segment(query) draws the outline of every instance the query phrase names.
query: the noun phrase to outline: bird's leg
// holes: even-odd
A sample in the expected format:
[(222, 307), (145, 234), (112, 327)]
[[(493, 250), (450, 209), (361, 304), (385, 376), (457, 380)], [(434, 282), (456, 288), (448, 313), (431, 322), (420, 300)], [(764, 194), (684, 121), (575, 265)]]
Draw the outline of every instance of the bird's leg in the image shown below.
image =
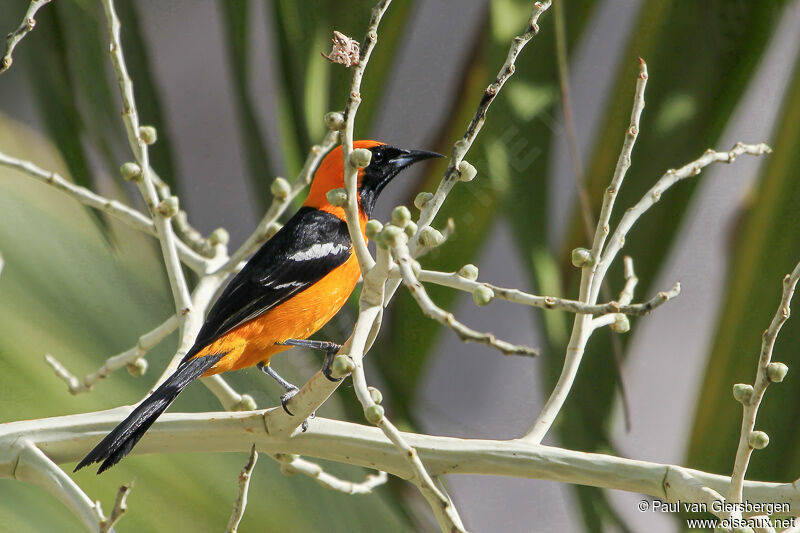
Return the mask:
[(280, 397), (282, 408), (291, 416), (295, 416), (289, 410), (287, 406), (288, 401), (299, 391), (299, 388), (286, 380), (277, 373), (268, 363), (261, 362), (256, 365), (260, 370), (275, 380), (286, 392)]
[(342, 378), (334, 378), (331, 374), (331, 365), (335, 354), (341, 349), (341, 345), (328, 341), (320, 341), (300, 339), (289, 339), (279, 344), (302, 347), (319, 350), (323, 350), (326, 354), (323, 362), (322, 373), (327, 379), (333, 382), (341, 381)]

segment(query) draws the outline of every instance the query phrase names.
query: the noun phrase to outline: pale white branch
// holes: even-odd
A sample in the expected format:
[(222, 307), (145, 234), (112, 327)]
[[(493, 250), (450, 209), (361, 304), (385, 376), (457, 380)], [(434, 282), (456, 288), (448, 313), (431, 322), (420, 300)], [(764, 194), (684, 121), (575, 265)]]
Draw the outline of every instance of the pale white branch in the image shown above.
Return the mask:
[(272, 456), (276, 461), (281, 462), (281, 472), (288, 476), (302, 474), (315, 480), (323, 487), (350, 495), (369, 494), (377, 487), (384, 484), (388, 481), (388, 474), (382, 471), (368, 475), (363, 482), (354, 482), (341, 479), (327, 472), (319, 465), (295, 455), (279, 453)]
[[(153, 236), (158, 235), (153, 221), (139, 211), (116, 200), (106, 198), (84, 187), (76, 185), (55, 172), (44, 170), (31, 162), (19, 159), (0, 153), (0, 165), (18, 170), (32, 177), (65, 193), (83, 204), (110, 215), (133, 228)], [(204, 272), (208, 261), (181, 241), (176, 242), (181, 259), (188, 267), (197, 272)]]
[(238, 477), (239, 483), (239, 489), (237, 498), (234, 504), (234, 507), (226, 529), (226, 533), (236, 533), (245, 511), (246, 507), (250, 481), (255, 466), (258, 458), (255, 443), (251, 448), (248, 460)]
[(14, 440), (12, 445), (6, 447), (6, 452), (12, 459), (12, 469), (1, 477), (7, 477), (42, 487), (62, 502), (66, 507), (72, 511), (89, 531), (99, 532), (101, 522), (106, 519), (98, 502), (92, 501), (76, 483), (30, 439), (21, 436)]
[(537, 350), (524, 346), (516, 345), (497, 338), (491, 333), (480, 333), (459, 322), (452, 314), (441, 309), (431, 300), (423, 286), (417, 279), (411, 266), (409, 249), (402, 240), (393, 247), (392, 252), (399, 269), (403, 282), (425, 315), (452, 329), (462, 340), (481, 343), (492, 347), (507, 355), (512, 354), (534, 356), (538, 354)]
[(113, 531), (113, 527), (127, 511), (127, 499), (133, 486), (133, 482), (122, 484), (118, 490), (116, 497), (114, 506), (108, 518), (100, 521), (99, 528), (99, 533), (105, 533)]
[(344, 162), (344, 180), (347, 197), (345, 208), (348, 229), (353, 248), (358, 260), (362, 273), (368, 272), (374, 265), (374, 261), (361, 234), (357, 185), (357, 173), (358, 169), (351, 160), (351, 155), (353, 151), (355, 117), (361, 101), (360, 87), (362, 78), (372, 52), (377, 42), (378, 37), (377, 30), (383, 16), (392, 0), (382, 0), (372, 8), (370, 21), (357, 65), (354, 65), (352, 79), (343, 116), (344, 124), (341, 133), (342, 151)]
[(99, 369), (80, 380), (70, 372), (53, 356), (49, 354), (45, 355), (45, 362), (51, 367), (58, 377), (67, 384), (69, 392), (74, 395), (84, 392), (90, 391), (97, 382), (107, 377), (114, 371), (132, 364), (138, 359), (144, 357), (150, 349), (159, 343), (177, 328), (178, 323), (176, 315), (172, 315), (164, 322), (151, 331), (140, 336), (135, 346), (121, 353), (107, 359)]
[[(768, 328), (764, 331), (755, 380), (750, 393), (740, 399), (743, 406), (742, 422), (739, 440), (732, 473), (732, 480), (727, 500), (732, 503), (741, 503), (743, 495), (743, 485), (747, 468), (754, 448), (750, 441), (755, 426), (756, 416), (767, 387), (771, 382), (771, 378), (768, 372), (769, 366), (772, 362), (772, 355), (777, 337), (783, 325), (788, 319), (790, 315), (790, 304), (800, 277), (800, 262), (794, 268), (792, 272), (784, 277), (781, 300)], [(741, 516), (739, 512), (734, 512), (729, 515), (733, 518)]]
[[(505, 441), (446, 437), (400, 432), (403, 439), (417, 451), (429, 474), (434, 477), (446, 474), (476, 474), (540, 479), (607, 488), (649, 495), (667, 501), (694, 501), (682, 475), (688, 474), (702, 485), (722, 494), (730, 490), (730, 477), (669, 465), (533, 444), (522, 440)], [(251, 412), (166, 413), (160, 417), (132, 453), (136, 455), (149, 453), (248, 452), (255, 441), (258, 452), (271, 454), (288, 453), (381, 470), (408, 480), (413, 474), (407, 460), (378, 428), (319, 417), (311, 421), (306, 433), (298, 432), (289, 440), (285, 434), (274, 435), (265, 428), (263, 411)], [(131, 412), (129, 407), (36, 420), (29, 420), (0, 424), (0, 478), (14, 478), (19, 455), (11, 445), (24, 436), (40, 448), (54, 463), (76, 462), (101, 438)], [(788, 506), (782, 514), (800, 516), (800, 486), (790, 483), (744, 481), (743, 497), (747, 502)], [(279, 407), (265, 412), (282, 411)]]
[(52, 0), (31, 0), (23, 20), (17, 29), (9, 33), (6, 37), (6, 42), (5, 51), (0, 64), (0, 74), (9, 69), (13, 63), (13, 59), (12, 55), (15, 48), (24, 37), (33, 30), (36, 24), (35, 16), (39, 9), (50, 2)]
[[(731, 163), (739, 156), (744, 154), (756, 156), (771, 153), (770, 147), (764, 143), (756, 144), (750, 144), (736, 143), (729, 152), (719, 152), (709, 149), (700, 157), (678, 169), (670, 169), (663, 175), (659, 179), (637, 203), (625, 212), (602, 254), (595, 271), (595, 279), (602, 280), (617, 254), (624, 245), (626, 236), (630, 230), (643, 214), (659, 201), (663, 193), (681, 180), (693, 177), (701, 173), (702, 169), (715, 162)], [(601, 284), (596, 282), (592, 285), (591, 298), (596, 299)]]
[[(623, 259), (623, 273), (625, 284), (619, 296), (619, 303), (623, 305), (631, 304), (630, 303), (633, 299), (635, 287), (637, 286), (639, 280), (635, 273), (632, 258), (626, 255)], [(680, 292), (680, 284), (676, 283), (672, 290), (675, 291), (675, 296)], [(665, 293), (659, 293), (660, 295)]]
[(151, 215), (161, 247), (167, 273), (171, 288), (180, 330), (183, 335), (183, 324), (192, 309), (191, 299), (187, 283), (181, 267), (177, 249), (177, 241), (169, 217), (158, 212), (157, 207), (159, 200), (151, 167), (150, 169), (148, 144), (140, 133), (140, 126), (131, 79), (128, 73), (122, 49), (120, 35), (121, 25), (115, 9), (113, 0), (102, 0), (108, 27), (110, 46), (109, 51), (119, 87), (123, 107), (122, 118), (127, 134), (129, 144), (134, 157), (141, 169), (141, 178), (138, 182), (139, 189)]
[[(559, 310), (575, 313), (582, 313), (596, 315), (611, 313), (620, 313), (628, 315), (639, 316), (645, 315), (678, 295), (680, 291), (680, 283), (669, 290), (660, 292), (650, 300), (637, 304), (631, 304), (622, 300), (609, 302), (600, 304), (588, 304), (580, 301), (548, 296), (540, 296), (524, 292), (517, 289), (501, 287), (493, 284), (471, 280), (461, 276), (456, 272), (447, 273), (422, 269), (419, 274), (418, 279), (422, 282), (440, 285), (471, 293), (480, 286), (491, 289), (495, 297), (503, 300), (539, 308)], [(393, 277), (401, 278), (399, 269)]]
[(592, 245), (591, 254), (593, 265), (597, 265), (606, 239), (610, 231), (609, 224), (615, 201), (627, 171), (631, 164), (631, 155), (639, 130), (639, 121), (645, 104), (644, 94), (648, 76), (646, 63), (639, 57), (639, 72), (636, 85), (630, 124), (627, 130), (611, 182), (606, 190)]
[(425, 227), (430, 225), (441, 207), (447, 195), (461, 176), (461, 169), (460, 165), (480, 131), (485, 121), (488, 109), (499, 93), (506, 82), (514, 73), (516, 69), (516, 61), (523, 48), (539, 32), (538, 19), (550, 6), (552, 1), (547, 0), (540, 2), (534, 2), (525, 32), (513, 38), (505, 61), (494, 80), (484, 92), (476, 110), (463, 136), (454, 144), (448, 166), (444, 176), (432, 198), (425, 205), (421, 211), (417, 224), (418, 229), (416, 234), (409, 244), (412, 255), (416, 257), (420, 233)]
[(255, 230), (237, 250), (233, 253), (228, 261), (219, 268), (222, 272), (233, 272), (241, 262), (252, 254), (277, 231), (277, 222), (295, 197), (310, 184), (315, 170), (324, 156), (335, 146), (339, 135), (337, 131), (329, 131), (319, 145), (312, 146), (301, 171), (292, 183), (288, 193), (285, 197), (274, 197), (270, 206)]

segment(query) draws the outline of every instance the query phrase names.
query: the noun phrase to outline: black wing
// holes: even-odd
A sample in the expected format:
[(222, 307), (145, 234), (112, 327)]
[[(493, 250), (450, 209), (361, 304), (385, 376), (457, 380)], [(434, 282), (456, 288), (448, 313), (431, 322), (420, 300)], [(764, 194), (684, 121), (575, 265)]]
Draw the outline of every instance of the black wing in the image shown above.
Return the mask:
[(256, 253), (230, 282), (210, 310), (194, 344), (183, 360), (189, 359), (203, 348), (238, 326), (262, 314), (312, 285), (337, 267), (345, 263), (351, 254), (351, 244), (346, 223), (333, 215), (310, 207), (303, 207), (269, 240)]

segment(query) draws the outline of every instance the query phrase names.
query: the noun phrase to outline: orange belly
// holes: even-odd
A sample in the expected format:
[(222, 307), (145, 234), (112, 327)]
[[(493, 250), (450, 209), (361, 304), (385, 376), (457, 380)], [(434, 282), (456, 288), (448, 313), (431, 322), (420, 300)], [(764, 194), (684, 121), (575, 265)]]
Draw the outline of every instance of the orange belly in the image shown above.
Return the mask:
[(354, 253), (347, 261), (307, 289), (299, 293), (260, 316), (237, 327), (213, 342), (198, 353), (195, 357), (227, 352), (204, 376), (253, 366), (261, 362), (268, 362), (272, 355), (287, 350), (290, 346), (276, 345), (288, 339), (305, 339), (320, 329), (340, 310), (351, 294), (360, 276), (360, 270)]

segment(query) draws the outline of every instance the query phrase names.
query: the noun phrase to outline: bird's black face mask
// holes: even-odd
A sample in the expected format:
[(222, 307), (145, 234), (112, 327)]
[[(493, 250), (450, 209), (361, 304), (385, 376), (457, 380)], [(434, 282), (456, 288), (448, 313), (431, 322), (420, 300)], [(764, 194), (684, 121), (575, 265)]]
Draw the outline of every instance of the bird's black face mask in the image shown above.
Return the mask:
[(381, 145), (368, 148), (372, 154), (370, 163), (363, 171), (359, 193), (362, 207), (367, 216), (371, 215), (377, 197), (384, 188), (400, 171), (414, 163), (427, 159), (444, 156), (434, 152), (418, 150), (408, 150), (386, 145)]

